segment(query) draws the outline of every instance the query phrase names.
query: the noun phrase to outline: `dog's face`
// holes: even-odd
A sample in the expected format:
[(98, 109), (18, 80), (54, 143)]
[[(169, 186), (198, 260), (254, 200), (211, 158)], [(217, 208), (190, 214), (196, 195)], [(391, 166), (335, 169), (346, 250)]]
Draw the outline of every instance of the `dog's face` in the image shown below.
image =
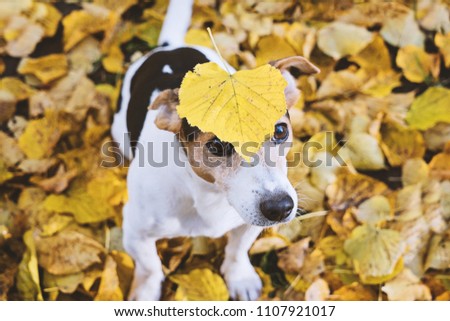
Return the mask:
[[(166, 90), (159, 95), (150, 108), (159, 110), (155, 123), (159, 128), (172, 131), (177, 134), (193, 170), (198, 177), (214, 185), (225, 194), (229, 202), (249, 225), (269, 226), (291, 220), (297, 214), (297, 194), (287, 178), (286, 156), (293, 141), (293, 135), (288, 112), (275, 123), (272, 136), (265, 141), (260, 149), (248, 163), (234, 150), (232, 143), (220, 141), (214, 134), (201, 132), (199, 128), (191, 126), (185, 119), (179, 119), (176, 112), (178, 101), (177, 90)], [(285, 92), (288, 108), (293, 106), (297, 102), (300, 93), (296, 87), (294, 79), (288, 71), (289, 68), (296, 68), (303, 74), (317, 73), (318, 69), (302, 57), (290, 57), (272, 63), (275, 67), (279, 68), (288, 83)]]

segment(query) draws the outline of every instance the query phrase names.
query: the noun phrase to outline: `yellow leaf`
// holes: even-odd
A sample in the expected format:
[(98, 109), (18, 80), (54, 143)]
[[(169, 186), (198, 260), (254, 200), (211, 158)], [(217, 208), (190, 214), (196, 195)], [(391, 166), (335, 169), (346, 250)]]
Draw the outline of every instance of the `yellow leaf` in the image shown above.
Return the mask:
[(369, 74), (367, 79), (361, 89), (362, 93), (375, 97), (383, 98), (391, 94), (392, 90), (397, 87), (401, 85), (401, 80), (400, 82), (401, 74), (397, 73), (392, 70), (383, 71), (385, 70), (380, 70), (377, 74), (373, 75)]
[(3, 159), (0, 159), (0, 184), (2, 184), (10, 179), (14, 177), (14, 176), (8, 169)]
[(422, 158), (425, 152), (425, 147), (423, 137), (420, 132), (393, 123), (382, 125), (381, 132), (381, 147), (385, 155), (391, 166), (400, 166), (408, 159), (417, 157)]
[(384, 196), (380, 195), (376, 195), (362, 202), (358, 208), (355, 214), (356, 219), (360, 222), (364, 224), (372, 225), (376, 225), (391, 219), (392, 212), (391, 206), (389, 200)]
[(66, 52), (72, 48), (81, 41), (89, 35), (94, 34), (103, 30), (108, 26), (108, 16), (102, 15), (95, 15), (85, 11), (81, 10), (77, 10), (70, 13), (70, 14), (63, 18), (64, 34), (64, 49)]
[[(353, 206), (358, 205), (366, 199), (372, 196), (381, 194), (387, 190), (387, 186), (381, 182), (367, 176), (359, 174), (351, 174), (343, 172), (338, 174), (336, 181), (326, 189), (326, 194), (328, 198), (328, 201), (332, 209), (336, 211), (341, 211)], [(347, 197), (352, 194), (351, 198)]]
[(433, 59), (421, 48), (414, 46), (407, 46), (400, 49), (397, 55), (396, 60), (397, 65), (403, 69), (404, 74), (406, 78), (412, 82), (421, 83), (425, 81), (430, 75), (433, 67)]
[(106, 259), (104, 269), (102, 273), (101, 280), (97, 294), (94, 301), (120, 301), (124, 298), (120, 285), (119, 278), (117, 272), (117, 265), (115, 261), (112, 257), (108, 255)]
[(102, 59), (102, 63), (104, 67), (108, 72), (113, 73), (123, 73), (124, 69), (123, 66), (125, 57), (120, 48), (120, 47), (113, 46), (110, 49), (107, 56)]
[(176, 300), (202, 301), (225, 301), (229, 299), (229, 294), (224, 281), (219, 275), (214, 273), (209, 269), (196, 269), (186, 274), (173, 275), (168, 278), (178, 285), (175, 297)]
[(385, 229), (380, 229), (367, 225), (356, 227), (352, 232), (350, 238), (345, 241), (344, 245), (344, 249), (349, 255), (353, 259), (355, 270), (360, 276), (363, 283), (381, 283), (378, 278), (388, 276), (391, 278), (395, 276), (393, 273), (405, 249), (405, 246), (400, 235), (397, 231)]
[(94, 65), (101, 57), (100, 44), (98, 40), (92, 37), (87, 37), (73, 48), (67, 55), (70, 64), (70, 68), (73, 70), (81, 69), (87, 74), (91, 73), (94, 69)]
[(24, 155), (18, 146), (17, 141), (13, 138), (10, 137), (6, 134), (0, 130), (0, 161), (4, 162), (6, 166), (14, 166), (24, 158)]
[(62, 17), (61, 13), (53, 6), (51, 4), (43, 3), (34, 3), (31, 12), (31, 17), (35, 19), (35, 21), (39, 23), (44, 27), (45, 35), (47, 37), (52, 37), (56, 34), (58, 27), (60, 21)]
[(291, 243), (288, 239), (281, 235), (275, 235), (273, 236), (261, 237), (254, 242), (249, 252), (251, 256), (252, 255), (263, 253), (283, 248), (289, 245)]
[(84, 273), (80, 272), (72, 274), (64, 275), (54, 275), (45, 271), (44, 273), (43, 282), (44, 288), (44, 292), (50, 292), (59, 291), (69, 294), (75, 292), (78, 286), (82, 281), (84, 277)]
[(397, 12), (390, 14), (386, 14), (387, 12), (382, 12), (382, 14), (385, 18), (383, 22), (383, 26), (380, 32), (381, 36), (385, 39), (385, 41), (394, 46), (401, 48), (408, 45), (412, 45), (423, 48), (425, 39), (425, 35), (421, 32), (414, 15), (414, 11), (399, 3)]
[(213, 132), (219, 139), (232, 143), (237, 151), (244, 159), (249, 160), (251, 155), (257, 152), (267, 136), (272, 134), (274, 124), (286, 111), (286, 104), (284, 90), (286, 83), (279, 70), (269, 65), (265, 65), (253, 70), (248, 70), (239, 71), (232, 75), (228, 74), (215, 63), (207, 63), (196, 66), (193, 72), (188, 72), (184, 78), (180, 90), (180, 104), (177, 109), (180, 117), (186, 117), (189, 123), (194, 126), (198, 126), (203, 132)]
[(318, 33), (318, 46), (323, 52), (337, 60), (348, 55), (355, 55), (367, 46), (373, 39), (373, 34), (364, 28), (341, 22), (333, 22), (320, 30)]
[(382, 291), (386, 293), (390, 301), (403, 301), (430, 300), (432, 299), (430, 289), (420, 282), (420, 279), (415, 275), (408, 269), (404, 269), (402, 272), (393, 279), (389, 281), (382, 287)]
[(295, 51), (283, 38), (276, 36), (269, 36), (261, 38), (257, 44), (256, 55), (256, 60), (257, 66), (261, 66), (273, 60), (284, 58), (296, 55)]
[(37, 251), (39, 259), (39, 264), (43, 267), (50, 273), (56, 275), (62, 275), (76, 273), (82, 271), (95, 263), (101, 262), (99, 255), (104, 252), (104, 248), (100, 243), (93, 239), (88, 237), (81, 233), (76, 231), (64, 231), (54, 236), (39, 238), (36, 242)]
[(349, 96), (359, 91), (363, 84), (363, 80), (358, 74), (353, 72), (349, 70), (341, 70), (341, 71), (329, 73), (327, 77), (323, 81), (317, 92), (317, 99), (321, 99), (330, 97), (341, 96)]
[(44, 118), (30, 121), (27, 126), (24, 133), (19, 137), (19, 146), (28, 158), (39, 159), (49, 156), (53, 153), (53, 148), (57, 143), (61, 135), (61, 131), (59, 128), (58, 115), (53, 111), (49, 110)]
[(190, 29), (187, 33), (185, 37), (185, 40), (186, 44), (197, 45), (211, 48), (213, 49), (212, 43), (207, 31), (202, 29)]
[(41, 291), (38, 267), (38, 263), (35, 244), (32, 229), (24, 233), (23, 239), (26, 246), (26, 251), (19, 266), (18, 271), (16, 278), (17, 278), (16, 284), (17, 288), (21, 294), (23, 299), (28, 300), (37, 300), (42, 301), (43, 299)]
[(35, 91), (31, 87), (20, 80), (21, 79), (10, 77), (6, 77), (1, 79), (0, 80), (0, 91), (6, 91), (12, 94), (15, 100), (20, 101), (20, 100), (24, 100), (30, 97)]
[(377, 71), (382, 70), (386, 71), (391, 69), (391, 62), (389, 52), (382, 38), (377, 34), (373, 39), (373, 40), (368, 46), (358, 53), (349, 59), (355, 62), (360, 66), (365, 69), (371, 71)]
[(351, 134), (345, 146), (348, 150), (349, 156), (353, 166), (358, 169), (367, 170), (375, 170), (384, 168), (384, 157), (380, 147), (377, 140), (372, 136), (368, 134), (364, 133)]
[(425, 264), (425, 269), (431, 268), (441, 270), (445, 270), (450, 268), (450, 251), (448, 250), (450, 247), (450, 233), (448, 232), (443, 235), (434, 235), (430, 241), (430, 245), (426, 259)]
[(62, 54), (53, 54), (38, 58), (26, 58), (22, 60), (18, 68), (18, 72), (23, 75), (28, 74), (34, 75), (37, 78), (44, 84), (47, 84), (54, 80), (58, 79), (67, 74), (68, 70), (68, 62), (66, 56)]
[(435, 40), (436, 46), (440, 48), (440, 51), (444, 58), (445, 64), (445, 65), (448, 69), (450, 66), (450, 32), (446, 33), (448, 34), (443, 35), (439, 33), (436, 34)]
[(325, 301), (328, 297), (330, 294), (330, 289), (327, 282), (323, 279), (319, 278), (313, 282), (308, 288), (305, 293), (305, 300), (308, 301)]
[(415, 184), (422, 183), (422, 184), (426, 182), (428, 178), (429, 174), (429, 169), (427, 163), (421, 158), (413, 158), (408, 160), (403, 164), (402, 171), (402, 180), (403, 186), (413, 185)]
[(344, 286), (335, 291), (329, 298), (330, 300), (347, 301), (373, 301), (377, 299), (376, 294), (368, 287), (355, 282)]
[(450, 123), (450, 89), (442, 87), (431, 87), (420, 96), (415, 99), (407, 115), (406, 120), (411, 127), (416, 129), (423, 130), (430, 128), (439, 122), (443, 122)]

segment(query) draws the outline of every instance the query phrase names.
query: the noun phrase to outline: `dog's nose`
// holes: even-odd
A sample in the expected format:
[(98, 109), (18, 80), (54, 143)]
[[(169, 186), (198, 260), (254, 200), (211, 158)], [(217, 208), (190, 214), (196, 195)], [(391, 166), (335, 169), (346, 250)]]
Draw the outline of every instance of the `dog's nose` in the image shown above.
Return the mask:
[(264, 200), (260, 203), (260, 209), (263, 216), (272, 221), (281, 221), (286, 218), (290, 215), (294, 206), (293, 199), (287, 194), (283, 194), (275, 198), (272, 198)]

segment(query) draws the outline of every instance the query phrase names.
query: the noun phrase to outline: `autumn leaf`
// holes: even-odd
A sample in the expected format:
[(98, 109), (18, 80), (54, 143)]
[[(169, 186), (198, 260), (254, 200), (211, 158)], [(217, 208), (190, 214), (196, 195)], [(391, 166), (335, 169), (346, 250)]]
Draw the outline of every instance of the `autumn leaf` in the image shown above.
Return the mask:
[(431, 300), (431, 294), (429, 288), (422, 284), (420, 282), (419, 278), (412, 273), (409, 269), (405, 269), (398, 275), (393, 279), (389, 281), (382, 287), (382, 291), (388, 295), (388, 299), (391, 301), (395, 300), (400, 301)]
[(25, 246), (26, 244), (27, 249), (25, 253), (19, 266), (17, 277), (17, 287), (20, 292), (25, 300), (43, 300), (40, 284), (40, 280), (38, 268), (38, 262), (36, 250), (36, 246), (33, 234), (33, 230), (29, 230), (23, 235)]
[(349, 24), (340, 22), (335, 22), (321, 29), (318, 34), (318, 45), (321, 50), (336, 60), (348, 55), (355, 55), (367, 46), (372, 41), (373, 37), (372, 33), (371, 33), (364, 28)]
[(412, 105), (410, 110), (407, 115), (406, 120), (412, 128), (423, 130), (427, 129), (433, 126), (438, 122), (445, 122), (450, 123), (450, 90), (442, 87), (431, 87), (415, 100)]
[(52, 81), (62, 77), (68, 72), (68, 64), (66, 56), (61, 54), (54, 54), (38, 58), (27, 58), (23, 59), (18, 67), (18, 72), (22, 74), (29, 74), (34, 75), (38, 79), (44, 84), (48, 84)]
[(450, 66), (450, 32), (449, 32), (445, 35), (443, 35), (439, 33), (436, 34), (435, 38), (435, 42), (436, 44), (439, 48), (444, 58), (445, 64), (448, 69)]
[(372, 284), (382, 283), (386, 278), (390, 279), (396, 275), (400, 270), (396, 269), (401, 259), (405, 246), (399, 233), (392, 230), (375, 228), (368, 225), (363, 225), (354, 229), (349, 239), (345, 241), (344, 248), (353, 260), (355, 267), (355, 271), (360, 275), (362, 282)]
[[(265, 65), (250, 71), (239, 71), (231, 75), (214, 63), (208, 63), (195, 66), (194, 72), (188, 72), (184, 78), (180, 90), (180, 104), (177, 109), (180, 117), (186, 117), (190, 124), (199, 127), (202, 131), (215, 133), (220, 140), (234, 143), (235, 150), (248, 161), (251, 155), (258, 151), (265, 138), (272, 133), (274, 124), (286, 112), (286, 103), (284, 93), (286, 83), (279, 70), (269, 65)], [(254, 124), (250, 127), (247, 123)]]
[(103, 246), (95, 240), (90, 238), (79, 232), (75, 231), (63, 231), (57, 235), (37, 239), (36, 246), (39, 260), (39, 264), (49, 272), (55, 275), (62, 275), (76, 273), (82, 271), (93, 264), (101, 262), (99, 255), (104, 252)]
[(400, 49), (397, 56), (396, 61), (397, 65), (403, 69), (404, 74), (406, 78), (412, 82), (420, 83), (426, 81), (430, 75), (433, 68), (433, 60), (431, 56), (426, 53), (424, 49), (414, 46), (407, 46)]
[(96, 301), (120, 301), (124, 299), (124, 296), (120, 288), (120, 284), (119, 279), (117, 272), (117, 264), (111, 256), (107, 256), (102, 274), (98, 292), (95, 298)]
[(172, 281), (178, 285), (178, 288), (175, 295), (175, 300), (204, 301), (219, 301), (228, 300), (229, 296), (227, 288), (222, 278), (217, 274), (208, 269), (196, 269), (186, 274), (181, 274), (173, 275), (169, 277)]

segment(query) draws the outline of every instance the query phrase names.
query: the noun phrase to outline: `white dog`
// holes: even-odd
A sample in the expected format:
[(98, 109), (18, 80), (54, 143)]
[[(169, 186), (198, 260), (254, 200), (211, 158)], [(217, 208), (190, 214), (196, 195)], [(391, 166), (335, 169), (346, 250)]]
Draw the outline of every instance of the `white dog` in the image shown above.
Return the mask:
[[(246, 167), (231, 144), (219, 140), (214, 134), (201, 132), (197, 127), (190, 126), (186, 119), (180, 119), (176, 111), (178, 100), (178, 89), (185, 74), (197, 64), (211, 61), (223, 66), (217, 54), (208, 48), (184, 45), (184, 36), (190, 23), (193, 0), (171, 0), (159, 41), (161, 46), (131, 65), (125, 76), (118, 111), (113, 119), (112, 134), (126, 158), (132, 159), (127, 179), (129, 199), (123, 210), (124, 247), (136, 262), (135, 274), (130, 299), (141, 300), (159, 300), (161, 293), (161, 284), (164, 278), (161, 263), (156, 250), (155, 241), (161, 238), (184, 236), (198, 236), (219, 237), (229, 232), (224, 261), (221, 268), (232, 299), (254, 300), (259, 297), (262, 286), (260, 279), (249, 261), (248, 250), (263, 228), (290, 221), (297, 214), (297, 195), (287, 178), (286, 154), (292, 141), (292, 132), (288, 112), (275, 124), (273, 137), (266, 141), (257, 155), (260, 161)], [(300, 94), (289, 71), (292, 67), (302, 74), (312, 74), (320, 71), (303, 57), (289, 57), (271, 63), (279, 69), (288, 82), (285, 92), (288, 108), (295, 104)], [(211, 158), (220, 163), (211, 165)]]

